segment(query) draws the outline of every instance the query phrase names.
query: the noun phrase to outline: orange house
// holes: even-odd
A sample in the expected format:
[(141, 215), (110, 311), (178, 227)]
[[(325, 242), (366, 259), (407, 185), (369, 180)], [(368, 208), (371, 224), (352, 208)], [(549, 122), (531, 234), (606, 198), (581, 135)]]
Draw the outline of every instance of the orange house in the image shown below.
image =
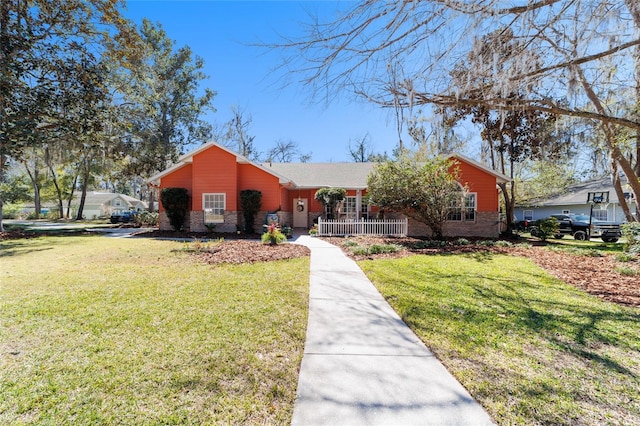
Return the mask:
[[(172, 187), (186, 188), (190, 196), (190, 209), (184, 226), (192, 231), (206, 231), (209, 224), (215, 225), (215, 230), (221, 232), (233, 232), (243, 228), (243, 217), (240, 205), (240, 191), (248, 189), (257, 190), (262, 193), (262, 210), (256, 218), (256, 232), (261, 229), (267, 213), (277, 213), (281, 224), (297, 228), (309, 228), (318, 217), (324, 213), (322, 204), (314, 199), (316, 190), (325, 187), (338, 187), (347, 189), (347, 196), (339, 210), (339, 218), (350, 219), (375, 218), (379, 213), (376, 208), (367, 204), (367, 178), (376, 163), (255, 163), (214, 142), (210, 142), (185, 155), (173, 166), (151, 178), (148, 182), (160, 189)], [(509, 181), (507, 177), (463, 156), (454, 155), (460, 171), (460, 183), (468, 189), (464, 200), (445, 226), (445, 235), (452, 236), (498, 237), (499, 232), (499, 208), (497, 183)], [(431, 232), (425, 225), (409, 219), (409, 236), (428, 236)], [(160, 229), (172, 229), (160, 202)]]

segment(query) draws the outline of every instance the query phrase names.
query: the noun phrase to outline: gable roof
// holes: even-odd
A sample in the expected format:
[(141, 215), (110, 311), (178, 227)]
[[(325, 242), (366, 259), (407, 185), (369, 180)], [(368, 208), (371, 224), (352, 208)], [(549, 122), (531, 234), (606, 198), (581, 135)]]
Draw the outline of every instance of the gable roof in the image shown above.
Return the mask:
[(324, 187), (342, 187), (348, 189), (365, 189), (367, 186), (367, 178), (369, 174), (373, 169), (376, 163), (263, 163), (263, 167), (270, 169), (277, 173), (289, 177), (296, 188), (309, 189)]
[(236, 162), (242, 164), (250, 164), (278, 178), (282, 184), (290, 183), (290, 179), (276, 173), (271, 170), (265, 168), (259, 164), (254, 162), (239, 154), (234, 152), (227, 148), (213, 141), (201, 145), (201, 146), (180, 157), (174, 165), (151, 177), (147, 181), (148, 183), (159, 184), (161, 178), (168, 175), (181, 168), (193, 162), (194, 156), (204, 151), (213, 147), (216, 147), (236, 157)]
[[(615, 190), (611, 177), (604, 177), (582, 182), (568, 186), (563, 193), (543, 199), (541, 198), (530, 200), (522, 205), (529, 206), (554, 206), (577, 205), (587, 205), (588, 192), (598, 192), (609, 191), (609, 203), (619, 203), (618, 197)], [(624, 190), (627, 180), (625, 176), (619, 176)]]
[[(141, 203), (142, 205), (146, 207), (147, 203), (138, 199), (124, 194), (103, 192), (98, 192), (94, 191), (92, 192), (87, 192), (85, 200), (85, 205), (102, 205), (106, 204), (111, 203), (113, 199), (120, 198), (130, 206), (134, 206)], [(76, 194), (73, 198), (76, 203), (80, 201), (81, 194)]]
[[(354, 162), (346, 163), (265, 163), (261, 164), (267, 169), (271, 169), (280, 174), (289, 177), (296, 187), (301, 188), (336, 187), (343, 187), (347, 189), (366, 189), (368, 176), (374, 168), (377, 163), (367, 162)], [(457, 159), (483, 171), (496, 178), (498, 183), (502, 183), (512, 181), (508, 177), (489, 168), (473, 160), (455, 153), (452, 157)]]
[(514, 180), (507, 176), (492, 169), (491, 168), (465, 156), (458, 154), (451, 154), (451, 157), (455, 158), (459, 160), (475, 167), (485, 172), (490, 175), (495, 176), (497, 183), (505, 183), (510, 182)]
[[(366, 189), (368, 176), (377, 163), (367, 162), (309, 163), (256, 163), (242, 156), (215, 142), (209, 142), (180, 157), (176, 164), (148, 179), (149, 183), (159, 184), (161, 178), (193, 162), (193, 156), (210, 148), (216, 147), (234, 156), (237, 162), (243, 164), (250, 164), (278, 178), (281, 184), (286, 184), (303, 189), (309, 189), (323, 187), (342, 187), (348, 189)], [(474, 160), (458, 154), (454, 154), (450, 156), (477, 168), (496, 178), (498, 183), (504, 183), (512, 180), (508, 177)]]

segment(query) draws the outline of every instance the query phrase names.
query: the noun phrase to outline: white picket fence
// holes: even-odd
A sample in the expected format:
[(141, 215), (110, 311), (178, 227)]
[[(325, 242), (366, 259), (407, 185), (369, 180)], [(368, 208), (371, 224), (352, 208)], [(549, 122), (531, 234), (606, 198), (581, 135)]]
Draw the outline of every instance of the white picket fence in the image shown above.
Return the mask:
[(318, 236), (325, 236), (367, 235), (398, 236), (406, 236), (408, 232), (408, 219), (368, 220), (363, 219), (357, 220), (324, 220), (318, 217)]

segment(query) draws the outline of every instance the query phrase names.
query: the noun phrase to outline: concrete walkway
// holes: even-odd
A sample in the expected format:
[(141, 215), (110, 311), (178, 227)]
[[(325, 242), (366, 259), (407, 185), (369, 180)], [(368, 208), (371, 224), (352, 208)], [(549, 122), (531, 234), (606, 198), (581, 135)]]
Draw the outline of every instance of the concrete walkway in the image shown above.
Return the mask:
[(310, 300), (307, 334), (292, 421), (293, 425), (478, 425), (492, 424), (490, 417), (389, 306), (357, 265), (338, 248), (320, 239), (300, 235), (295, 242), (308, 246), (311, 251)]

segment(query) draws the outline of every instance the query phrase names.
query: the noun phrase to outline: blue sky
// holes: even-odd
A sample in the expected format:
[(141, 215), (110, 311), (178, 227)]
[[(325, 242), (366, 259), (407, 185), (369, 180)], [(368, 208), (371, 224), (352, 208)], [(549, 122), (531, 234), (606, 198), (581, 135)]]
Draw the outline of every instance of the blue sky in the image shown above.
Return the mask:
[(208, 120), (221, 125), (231, 118), (230, 107), (236, 104), (254, 119), (248, 133), (254, 136), (257, 149), (263, 153), (279, 139), (296, 141), (303, 153), (311, 152), (313, 162), (350, 161), (347, 148), (350, 139), (354, 140), (369, 134), (375, 152), (393, 151), (398, 139), (392, 114), (370, 104), (353, 102), (348, 94), (328, 105), (310, 104), (309, 94), (302, 85), (293, 84), (283, 89), (278, 82), (280, 74), (272, 72), (279, 63), (279, 53), (249, 45), (259, 41), (266, 43), (278, 41), (278, 34), (293, 36), (299, 35), (310, 11), (329, 18), (333, 17), (337, 8), (349, 3), (329, 1), (194, 1), (128, 0), (125, 15), (139, 25), (144, 17), (154, 22), (160, 22), (170, 38), (176, 41), (177, 47), (186, 45), (205, 60), (205, 72), (211, 77), (203, 84), (218, 93), (213, 102), (218, 112), (207, 116)]

